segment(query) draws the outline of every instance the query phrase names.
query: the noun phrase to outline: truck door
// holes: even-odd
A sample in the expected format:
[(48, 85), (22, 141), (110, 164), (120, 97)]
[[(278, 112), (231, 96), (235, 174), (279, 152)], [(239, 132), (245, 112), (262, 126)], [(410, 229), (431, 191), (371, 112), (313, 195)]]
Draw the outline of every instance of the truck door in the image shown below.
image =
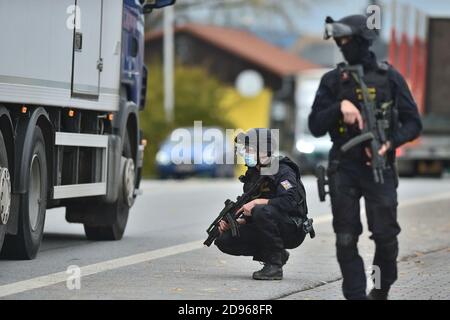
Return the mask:
[(101, 48), (101, 33), (103, 6), (103, 0), (76, 0), (75, 22), (73, 49), (72, 91), (72, 96), (81, 98), (98, 99), (100, 82), (100, 72), (102, 71)]

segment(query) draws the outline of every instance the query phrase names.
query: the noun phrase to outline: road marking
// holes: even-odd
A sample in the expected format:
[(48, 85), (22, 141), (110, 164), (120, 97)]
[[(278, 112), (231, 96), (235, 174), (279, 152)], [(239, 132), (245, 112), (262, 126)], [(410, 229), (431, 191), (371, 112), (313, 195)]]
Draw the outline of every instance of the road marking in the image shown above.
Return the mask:
[[(174, 246), (155, 250), (120, 258), (105, 261), (85, 266), (80, 268), (82, 277), (137, 264), (154, 260), (200, 249), (203, 247), (203, 239)], [(66, 271), (60, 272), (0, 286), (0, 297), (3, 297), (45, 287), (57, 284), (66, 281), (68, 277)], [(449, 192), (402, 201), (398, 208), (403, 208), (420, 204), (424, 204), (441, 200), (450, 199), (450, 192)], [(332, 221), (332, 214), (327, 214), (314, 219), (314, 224), (320, 224)], [(364, 214), (364, 208), (360, 211)]]
[[(137, 264), (175, 255), (199, 249), (203, 247), (203, 240), (201, 241), (195, 241), (161, 249), (146, 252), (129, 256), (101, 262), (85, 266), (80, 268), (82, 277), (91, 275), (119, 268)], [(3, 297), (35, 289), (37, 289), (53, 285), (66, 281), (69, 275), (65, 271), (56, 273), (0, 286), (0, 297)]]
[[(450, 192), (446, 192), (444, 193), (443, 193), (421, 197), (419, 197), (415, 199), (404, 200), (399, 203), (398, 208), (400, 209), (422, 204), (430, 203), (442, 200), (449, 199), (450, 199)], [(313, 218), (314, 222), (314, 224), (319, 224), (328, 222), (332, 221), (332, 214), (323, 214), (316, 218)], [(365, 208), (361, 208), (361, 215), (365, 215)]]
[(405, 200), (400, 202), (399, 207), (400, 208), (412, 206), (420, 204), (424, 204), (432, 202), (434, 202), (442, 200), (450, 199), (450, 192), (446, 192), (444, 193), (430, 195), (422, 197), (419, 197), (415, 199)]

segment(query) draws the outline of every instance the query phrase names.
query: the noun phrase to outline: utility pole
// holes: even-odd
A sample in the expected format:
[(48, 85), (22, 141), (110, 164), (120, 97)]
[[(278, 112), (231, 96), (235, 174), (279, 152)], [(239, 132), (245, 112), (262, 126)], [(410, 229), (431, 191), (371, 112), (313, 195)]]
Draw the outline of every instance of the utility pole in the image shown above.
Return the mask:
[(164, 47), (163, 51), (164, 77), (164, 107), (166, 119), (167, 122), (172, 122), (174, 119), (174, 106), (175, 102), (174, 91), (174, 11), (173, 6), (169, 6), (164, 9), (164, 22), (163, 20), (164, 28)]

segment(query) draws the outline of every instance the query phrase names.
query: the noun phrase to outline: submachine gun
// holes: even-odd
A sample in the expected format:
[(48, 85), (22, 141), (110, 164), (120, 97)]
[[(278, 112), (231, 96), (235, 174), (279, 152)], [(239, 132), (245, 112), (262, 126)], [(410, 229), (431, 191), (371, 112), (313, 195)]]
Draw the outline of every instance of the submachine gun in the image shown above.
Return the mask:
[[(385, 157), (377, 154), (382, 145), (388, 141), (385, 133), (386, 123), (385, 119), (377, 119), (376, 114), (376, 103), (370, 98), (370, 94), (367, 86), (364, 80), (364, 70), (362, 65), (357, 65), (351, 66), (347, 65), (342, 69), (352, 75), (360, 87), (362, 96), (361, 110), (364, 126), (359, 135), (351, 139), (340, 147), (340, 155), (344, 154), (354, 147), (363, 144), (367, 144), (371, 152), (371, 166), (375, 183), (384, 184), (383, 172), (386, 167), (386, 162)], [(321, 202), (325, 201), (325, 196), (330, 193), (324, 187), (329, 184), (326, 174), (326, 170), (323, 166), (319, 166), (316, 171), (319, 195)], [(329, 164), (334, 167), (337, 167), (339, 160), (336, 160)]]
[(259, 197), (261, 188), (265, 183), (271, 182), (270, 176), (260, 176), (256, 182), (252, 184), (249, 190), (240, 196), (237, 197), (236, 201), (232, 201), (228, 199), (225, 202), (225, 206), (217, 217), (207, 230), (208, 237), (203, 244), (209, 247), (215, 240), (220, 234), (219, 227), (219, 223), (222, 219), (229, 225), (233, 237), (239, 237), (239, 225), (237, 221), (238, 217), (236, 213), (243, 205)]

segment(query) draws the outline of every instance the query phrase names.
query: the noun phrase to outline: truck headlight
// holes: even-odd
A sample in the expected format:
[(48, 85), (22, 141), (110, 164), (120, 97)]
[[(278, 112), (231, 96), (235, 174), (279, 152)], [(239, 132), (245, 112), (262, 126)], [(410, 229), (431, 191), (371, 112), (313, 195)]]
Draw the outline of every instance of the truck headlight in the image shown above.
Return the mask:
[(161, 165), (167, 165), (171, 163), (171, 161), (170, 157), (168, 153), (163, 151), (159, 151), (156, 155), (156, 162)]
[(297, 149), (300, 153), (309, 154), (313, 153), (315, 151), (315, 147), (314, 144), (311, 143), (303, 140), (299, 140), (298, 142), (297, 140), (296, 147)]

